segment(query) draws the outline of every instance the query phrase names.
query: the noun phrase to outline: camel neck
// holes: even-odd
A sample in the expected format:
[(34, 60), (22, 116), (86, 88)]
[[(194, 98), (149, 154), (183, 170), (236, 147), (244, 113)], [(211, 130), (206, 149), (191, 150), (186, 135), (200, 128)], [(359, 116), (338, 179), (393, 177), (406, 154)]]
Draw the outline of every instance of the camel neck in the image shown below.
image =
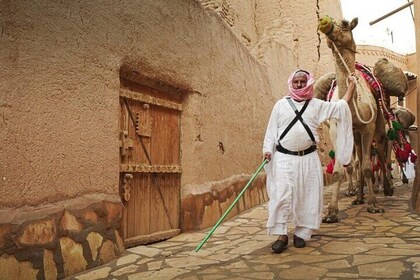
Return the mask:
[(343, 63), (343, 62), (338, 54), (334, 54), (335, 64), (335, 69), (339, 94), (340, 99), (344, 96), (347, 89), (346, 79), (350, 73), (348, 73), (349, 69), (352, 74), (355, 70), (355, 57), (354, 53), (350, 53), (350, 51), (343, 50), (342, 52), (342, 56), (344, 60), (347, 65), (347, 68)]

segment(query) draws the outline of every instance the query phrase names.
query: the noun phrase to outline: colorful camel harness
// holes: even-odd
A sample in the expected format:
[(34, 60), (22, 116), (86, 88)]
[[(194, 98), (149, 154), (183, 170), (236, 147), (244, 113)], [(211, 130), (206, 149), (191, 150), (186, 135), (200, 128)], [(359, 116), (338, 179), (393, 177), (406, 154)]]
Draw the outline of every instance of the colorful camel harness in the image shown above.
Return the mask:
[[(416, 162), (417, 156), (412, 149), (411, 145), (407, 140), (406, 136), (402, 128), (395, 115), (390, 107), (390, 98), (385, 93), (381, 83), (367, 66), (360, 63), (355, 63), (356, 69), (366, 81), (370, 87), (373, 94), (379, 105), (380, 109), (384, 116), (388, 127), (387, 135), (389, 140), (392, 141), (392, 148), (400, 165), (404, 165), (409, 160), (414, 163)], [(330, 101), (333, 95), (336, 85), (336, 80), (334, 79), (331, 83), (329, 91), (326, 98), (326, 101)]]

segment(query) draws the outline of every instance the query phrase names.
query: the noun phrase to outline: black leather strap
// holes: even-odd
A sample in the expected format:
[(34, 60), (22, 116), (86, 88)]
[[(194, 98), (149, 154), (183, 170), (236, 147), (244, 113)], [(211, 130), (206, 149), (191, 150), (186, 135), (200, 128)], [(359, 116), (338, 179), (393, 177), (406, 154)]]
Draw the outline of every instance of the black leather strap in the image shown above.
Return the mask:
[(279, 144), (279, 145), (276, 146), (276, 150), (279, 152), (286, 154), (299, 156), (303, 156), (311, 153), (315, 151), (316, 151), (317, 147), (316, 145), (312, 145), (312, 146), (304, 150), (300, 151), (291, 151), (286, 149)]
[(292, 121), (286, 128), (281, 135), (279, 139), (279, 143), (289, 131), (294, 124), (299, 120), (302, 124), (307, 132), (311, 140), (315, 143), (315, 138), (312, 132), (302, 117), (303, 112), (305, 111), (308, 105), (310, 100), (306, 100), (304, 105), (301, 110), (302, 111), (298, 111), (296, 107), (290, 97), (286, 97), (287, 100), (294, 111), (295, 111), (296, 115), (294, 119)]

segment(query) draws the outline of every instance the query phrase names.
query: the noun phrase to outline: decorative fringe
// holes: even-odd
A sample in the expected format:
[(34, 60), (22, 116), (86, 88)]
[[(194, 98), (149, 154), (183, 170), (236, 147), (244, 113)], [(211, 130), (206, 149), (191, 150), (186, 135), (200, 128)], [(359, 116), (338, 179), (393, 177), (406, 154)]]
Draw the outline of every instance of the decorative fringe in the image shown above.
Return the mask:
[(395, 131), (399, 131), (403, 129), (402, 128), (401, 124), (397, 121), (392, 121), (392, 126)]
[(397, 139), (397, 134), (395, 130), (391, 128), (390, 128), (387, 133), (387, 136), (390, 141), (393, 141)]

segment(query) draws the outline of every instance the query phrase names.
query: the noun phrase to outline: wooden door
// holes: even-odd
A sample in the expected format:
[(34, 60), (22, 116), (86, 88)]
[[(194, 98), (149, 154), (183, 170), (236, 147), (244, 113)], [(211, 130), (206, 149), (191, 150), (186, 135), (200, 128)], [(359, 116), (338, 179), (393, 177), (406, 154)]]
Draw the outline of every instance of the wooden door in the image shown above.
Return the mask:
[(122, 80), (120, 92), (120, 192), (124, 205), (124, 213), (121, 231), (126, 247), (130, 247), (154, 242), (172, 237), (180, 233), (180, 178), (182, 170), (180, 164), (180, 113), (182, 109), (180, 102), (169, 94)]

